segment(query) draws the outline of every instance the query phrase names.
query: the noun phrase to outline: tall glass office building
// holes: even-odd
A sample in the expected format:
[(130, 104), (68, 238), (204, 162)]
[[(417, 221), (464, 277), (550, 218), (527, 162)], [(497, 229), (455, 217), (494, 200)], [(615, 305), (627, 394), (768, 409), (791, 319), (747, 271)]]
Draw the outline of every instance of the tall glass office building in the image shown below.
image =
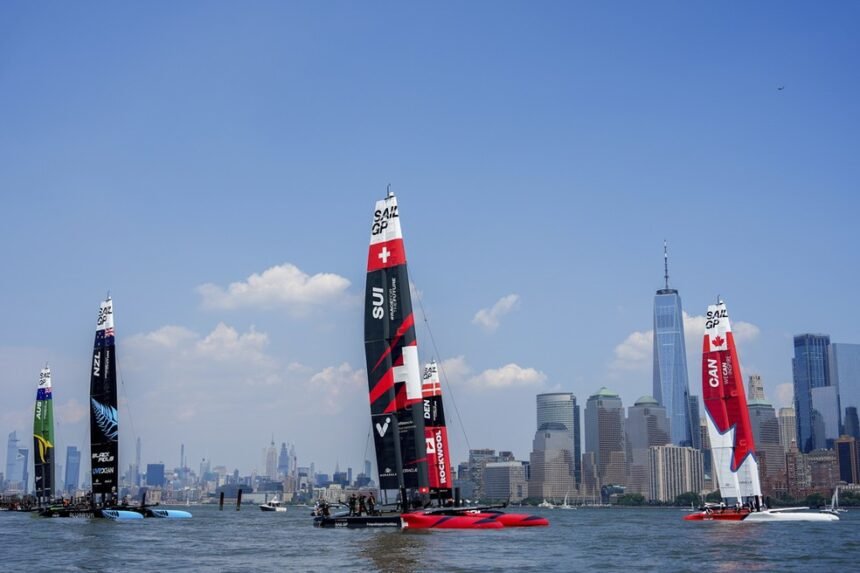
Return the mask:
[[(830, 340), (829, 336), (820, 334), (803, 334), (794, 337), (794, 357), (792, 361), (797, 435), (797, 444), (800, 451), (807, 453), (813, 450), (826, 447), (826, 439), (823, 434), (825, 422), (813, 403), (814, 389), (820, 388), (824, 389), (831, 386), (829, 367), (829, 352)], [(826, 394), (827, 390), (817, 392)]]
[(668, 277), (668, 257), (664, 246), (665, 276), (665, 288), (657, 290), (654, 302), (653, 341), (653, 396), (666, 410), (669, 421), (671, 442), (676, 445), (689, 446), (693, 444), (693, 431), (689, 407), (689, 393), (683, 318), (681, 299), (677, 290), (669, 288)]
[[(860, 344), (832, 343), (830, 347), (829, 360), (830, 373), (832, 384), (838, 388), (839, 400), (843, 417), (843, 426), (848, 416), (847, 407), (860, 408)], [(842, 430), (847, 434), (847, 430)]]
[(577, 486), (581, 483), (581, 441), (579, 409), (574, 394), (570, 393), (546, 393), (537, 395), (537, 428), (541, 428), (545, 423), (561, 423), (566, 427), (570, 436), (571, 444), (570, 451), (574, 466), (574, 479)]

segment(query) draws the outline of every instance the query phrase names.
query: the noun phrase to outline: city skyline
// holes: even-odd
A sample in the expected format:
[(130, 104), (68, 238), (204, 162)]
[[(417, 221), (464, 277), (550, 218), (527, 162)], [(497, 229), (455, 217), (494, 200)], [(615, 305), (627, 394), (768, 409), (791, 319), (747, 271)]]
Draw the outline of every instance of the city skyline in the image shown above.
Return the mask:
[[(272, 4), (245, 7), (188, 2), (182, 8), (56, 5), (47, 11), (23, 2), (3, 6), (0, 27), (5, 46), (0, 95), (4, 266), (0, 331), (0, 435), (29, 436), (38, 371), (48, 362), (52, 370), (57, 453), (74, 444), (87, 456), (88, 368), (99, 301), (110, 291), (115, 301), (122, 468), (135, 458), (135, 439), (143, 439), (143, 458), (173, 462), (183, 442), (190, 459), (207, 458), (247, 471), (262, 464), (259, 451), (270, 435), (295, 443), (297, 456), (327, 467), (371, 458), (360, 304), (373, 205), (390, 183), (400, 205), (422, 363), (435, 358), (440, 365), (453, 460), (467, 459), (469, 448), (496, 447), (525, 460), (532, 446), (535, 394), (570, 391), (582, 401), (605, 385), (629, 404), (652, 391), (653, 292), (663, 285), (662, 241), (672, 246), (672, 287), (683, 293), (688, 364), (697, 364), (706, 307), (720, 293), (731, 306), (742, 371), (759, 375), (775, 408), (791, 404), (793, 335), (825, 331), (835, 341), (860, 344), (860, 332), (850, 313), (860, 272), (850, 255), (860, 236), (853, 218), (858, 206), (855, 132), (859, 129), (855, 34), (841, 23), (857, 20), (859, 7), (742, 6), (737, 13), (716, 7), (627, 5), (623, 11), (601, 5), (470, 5), (453, 7)], [(689, 391), (698, 395), (698, 370), (692, 368)]]

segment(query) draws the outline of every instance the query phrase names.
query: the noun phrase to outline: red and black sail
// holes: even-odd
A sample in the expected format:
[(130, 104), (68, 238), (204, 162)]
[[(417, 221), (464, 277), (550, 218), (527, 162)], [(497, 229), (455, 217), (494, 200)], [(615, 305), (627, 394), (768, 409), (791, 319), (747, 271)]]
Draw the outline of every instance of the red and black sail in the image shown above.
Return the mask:
[(368, 258), (365, 303), (365, 344), (372, 424), (381, 490), (407, 488), (428, 492), (428, 482), (420, 370), (405, 253), (396, 198), (391, 194), (377, 203), (373, 218)]

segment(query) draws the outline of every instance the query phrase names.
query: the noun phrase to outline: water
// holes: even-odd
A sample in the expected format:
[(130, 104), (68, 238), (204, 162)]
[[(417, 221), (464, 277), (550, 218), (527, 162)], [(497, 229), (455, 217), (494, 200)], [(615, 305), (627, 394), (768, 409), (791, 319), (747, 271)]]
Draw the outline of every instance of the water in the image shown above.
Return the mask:
[(856, 570), (860, 561), (860, 510), (850, 511), (837, 523), (697, 523), (681, 521), (685, 513), (678, 509), (628, 509), (530, 510), (550, 517), (551, 527), (474, 531), (325, 530), (312, 527), (307, 508), (290, 507), (286, 513), (263, 513), (253, 506), (219, 512), (217, 506), (194, 506), (192, 520), (143, 520), (123, 523), (104, 520), (45, 519), (29, 514), (0, 511), (0, 572), (91, 572), (192, 571), (196, 572), (339, 571), (426, 572), (509, 571), (763, 571)]

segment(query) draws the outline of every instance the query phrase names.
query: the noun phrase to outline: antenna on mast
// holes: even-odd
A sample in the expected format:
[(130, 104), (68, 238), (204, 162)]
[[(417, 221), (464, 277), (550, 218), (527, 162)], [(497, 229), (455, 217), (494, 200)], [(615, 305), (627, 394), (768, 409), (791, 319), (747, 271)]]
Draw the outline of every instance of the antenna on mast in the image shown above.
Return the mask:
[(393, 197), (393, 194), (390, 189), (391, 187), (391, 183), (387, 184), (387, 198), (389, 198)]
[(668, 261), (668, 257), (667, 242), (664, 238), (664, 269), (665, 289), (668, 290), (669, 288), (669, 284)]

